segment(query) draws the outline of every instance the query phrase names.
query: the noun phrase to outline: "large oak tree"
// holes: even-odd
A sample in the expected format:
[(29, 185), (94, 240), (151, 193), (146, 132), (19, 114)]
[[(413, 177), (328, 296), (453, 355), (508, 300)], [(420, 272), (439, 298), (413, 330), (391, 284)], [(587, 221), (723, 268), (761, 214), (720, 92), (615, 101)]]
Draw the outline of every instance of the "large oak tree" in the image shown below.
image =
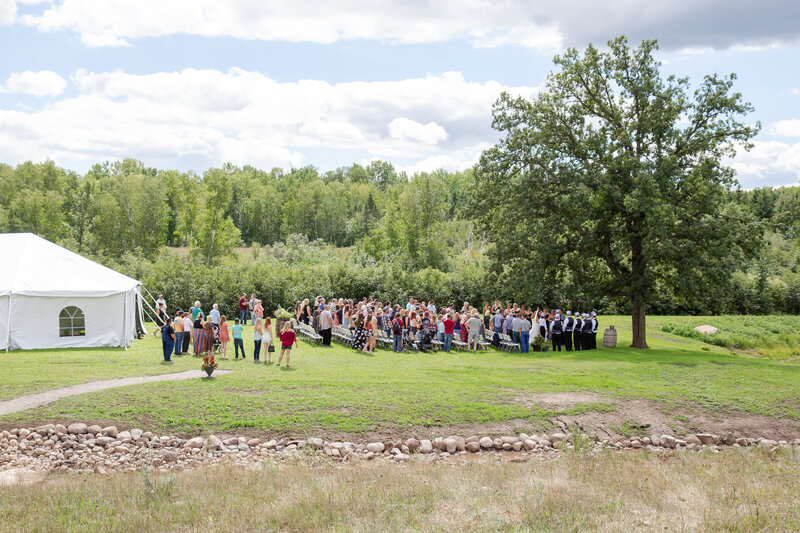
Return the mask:
[(542, 281), (628, 299), (631, 305), (634, 347), (647, 348), (645, 318), (647, 305), (656, 290), (668, 287), (676, 294), (690, 297), (724, 283), (743, 254), (748, 253), (759, 239), (759, 229), (726, 200), (728, 190), (736, 186), (734, 172), (724, 164), (737, 148), (746, 148), (760, 126), (743, 123), (743, 117), (753, 109), (733, 89), (734, 76), (707, 75), (693, 92), (688, 79), (662, 75), (660, 63), (653, 57), (658, 43), (649, 40), (632, 49), (623, 36), (609, 42), (607, 52), (589, 46), (582, 54), (573, 48), (554, 59), (556, 70), (548, 76), (544, 88), (533, 100), (503, 94), (493, 108), (493, 127), (504, 136), (497, 145), (484, 153), (478, 166), (474, 208), (496, 240), (496, 261), (514, 266), (515, 276), (536, 276)]

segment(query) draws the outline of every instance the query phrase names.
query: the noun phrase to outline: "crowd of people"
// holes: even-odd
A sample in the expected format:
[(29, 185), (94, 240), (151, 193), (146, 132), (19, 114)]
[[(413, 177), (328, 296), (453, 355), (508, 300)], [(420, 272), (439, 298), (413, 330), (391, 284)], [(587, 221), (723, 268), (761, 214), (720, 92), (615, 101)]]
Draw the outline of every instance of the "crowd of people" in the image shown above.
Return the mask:
[[(201, 302), (196, 301), (188, 312), (178, 308), (171, 317), (161, 294), (156, 301), (156, 322), (157, 328), (153, 334), (161, 335), (164, 360), (170, 363), (172, 355), (179, 356), (190, 353), (190, 346), (195, 356), (204, 357), (218, 352), (221, 359), (228, 359), (227, 352), (229, 342), (233, 339), (235, 359), (246, 359), (243, 330), (250, 313), (253, 328), (253, 360), (257, 363), (261, 361), (262, 346), (265, 357), (264, 364), (272, 364), (272, 356), (275, 351), (273, 342), (271, 317), (263, 317), (264, 312), (261, 301), (252, 296), (250, 302), (243, 293), (245, 308), (242, 313), (240, 300), (240, 315), (231, 326), (226, 316), (220, 313), (218, 304), (214, 303), (207, 316), (202, 309)], [(289, 367), (291, 349), (298, 341), (290, 323), (285, 323), (280, 333), (281, 351), (276, 365), (280, 367), (285, 354), (286, 366)]]
[[(525, 307), (517, 304), (484, 303), (482, 310), (464, 302), (460, 308), (450, 305), (438, 307), (434, 301), (418, 301), (412, 296), (405, 305), (368, 298), (357, 300), (339, 298), (328, 301), (319, 295), (313, 301), (306, 299), (296, 303), (294, 313), (296, 320), (314, 329), (321, 336), (323, 345), (331, 345), (333, 327), (342, 327), (351, 331), (353, 348), (366, 353), (374, 352), (380, 332), (391, 338), (393, 351), (402, 351), (407, 344), (429, 345), (434, 338), (445, 352), (452, 351), (454, 341), (476, 352), (488, 339), (494, 347), (499, 347), (504, 337), (519, 345), (519, 352), (529, 353), (531, 344), (541, 346), (549, 343), (556, 351), (595, 350), (598, 321), (596, 312), (574, 313), (570, 310)], [(246, 358), (243, 330), (249, 319), (253, 329), (253, 361), (260, 362), (263, 348), (266, 364), (271, 364), (274, 351), (271, 317), (265, 317), (262, 303), (252, 293), (249, 300), (244, 292), (239, 299), (239, 315), (231, 326), (226, 316), (220, 313), (218, 304), (214, 303), (206, 316), (198, 300), (188, 312), (178, 308), (170, 317), (162, 296), (156, 300), (158, 334), (161, 335), (165, 361), (170, 361), (173, 354), (178, 356), (192, 352), (197, 356), (204, 356), (218, 352), (222, 359), (227, 359), (228, 344), (233, 341), (235, 359)], [(292, 348), (298, 342), (290, 320), (286, 321), (280, 333), (281, 351), (277, 361), (279, 367), (285, 354), (288, 367)]]
[(412, 297), (404, 306), (367, 298), (358, 301), (346, 299), (333, 299), (329, 304), (321, 295), (312, 302), (309, 298), (295, 304), (295, 316), (297, 321), (311, 326), (322, 338), (323, 345), (330, 345), (333, 326), (341, 326), (352, 331), (354, 348), (369, 353), (375, 349), (377, 333), (380, 329), (391, 337), (393, 351), (401, 351), (409, 336), (421, 344), (432, 337), (438, 339), (444, 351), (451, 351), (454, 338), (467, 345), (469, 350), (477, 351), (485, 338), (491, 338), (491, 344), (499, 348), (503, 336), (507, 335), (519, 346), (522, 353), (529, 353), (531, 344), (552, 344), (554, 350), (595, 350), (598, 323), (596, 311), (573, 314), (571, 310), (523, 307), (515, 303), (503, 306), (496, 300), (492, 306), (487, 301), (481, 310), (466, 302), (459, 308), (452, 306), (437, 307), (435, 301), (421, 302)]

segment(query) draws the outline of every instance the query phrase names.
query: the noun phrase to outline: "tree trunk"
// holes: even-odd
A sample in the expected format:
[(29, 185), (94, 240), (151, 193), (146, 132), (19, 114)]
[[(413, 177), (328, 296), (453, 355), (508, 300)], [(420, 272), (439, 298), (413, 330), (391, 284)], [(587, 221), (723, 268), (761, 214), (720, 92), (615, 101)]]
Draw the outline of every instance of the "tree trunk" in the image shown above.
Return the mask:
[(631, 347), (636, 348), (648, 348), (646, 341), (646, 307), (644, 303), (635, 303), (632, 307), (632, 342)]

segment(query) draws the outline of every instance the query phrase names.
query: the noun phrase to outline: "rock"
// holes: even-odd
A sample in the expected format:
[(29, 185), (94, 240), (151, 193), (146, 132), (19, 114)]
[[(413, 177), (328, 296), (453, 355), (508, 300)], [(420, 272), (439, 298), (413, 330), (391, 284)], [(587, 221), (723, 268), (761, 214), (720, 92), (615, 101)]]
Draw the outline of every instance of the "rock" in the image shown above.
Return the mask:
[(687, 445), (692, 444), (700, 445), (702, 442), (698, 437), (697, 435), (692, 434), (688, 434), (684, 439)]
[(251, 450), (251, 448), (245, 443), (239, 443), (237, 447), (240, 452), (250, 452)]
[(455, 441), (456, 445), (456, 451), (464, 451), (465, 449), (466, 442), (464, 438), (459, 436), (450, 436), (449, 439), (453, 439)]
[(478, 452), (481, 448), (479, 443), (474, 441), (466, 442), (465, 449), (468, 451), (472, 453)]
[[(700, 433), (702, 434), (695, 434), (695, 436), (702, 444), (707, 445), (711, 445), (715, 443), (715, 439), (713, 435), (705, 433)], [(687, 441), (688, 443), (688, 438)]]
[(441, 451), (445, 451), (446, 447), (445, 442), (444, 444), (444, 439), (440, 437), (438, 437), (433, 440), (432, 444), (434, 448)]
[(524, 433), (520, 433), (518, 437), (520, 441), (524, 442), (525, 441), (530, 439), (531, 437), (528, 435)]
[(654, 434), (650, 436), (650, 441), (653, 446), (661, 446), (662, 444), (661, 438)]
[(100, 446), (106, 446), (114, 442), (114, 439), (110, 437), (103, 436), (95, 438), (95, 442)]
[(410, 438), (405, 441), (405, 445), (408, 449), (412, 453), (416, 451), (420, 448), (420, 441), (414, 438)]
[(322, 449), (324, 444), (324, 442), (322, 438), (316, 437), (311, 437), (307, 439), (307, 444), (316, 450)]
[(36, 432), (43, 436), (45, 436), (50, 433), (50, 432), (55, 430), (55, 425), (53, 424), (47, 424), (34, 428)]
[(433, 452), (433, 447), (431, 441), (426, 439), (424, 439), (420, 441), (420, 443), (419, 452), (423, 454), (429, 454)]
[(67, 429), (64, 425), (60, 424), (56, 424), (54, 430), (57, 434), (62, 434), (67, 433)]
[(523, 443), (519, 441), (516, 442), (512, 444), (511, 443), (512, 449), (512, 450), (517, 452), (522, 450), (523, 447)]
[(109, 426), (101, 429), (101, 433), (105, 436), (111, 437), (113, 438), (117, 438), (118, 434), (118, 430), (116, 426)]
[(204, 443), (202, 437), (196, 437), (186, 441), (186, 442), (183, 446), (184, 448), (193, 449), (198, 449), (203, 447)]
[(402, 453), (400, 453), (396, 455), (395, 454), (394, 459), (395, 461), (402, 462), (408, 461), (410, 458), (410, 456)]
[(713, 326), (709, 325), (702, 325), (694, 328), (694, 330), (699, 332), (703, 334), (707, 334), (712, 335), (719, 333), (719, 329)]
[(375, 442), (367, 444), (367, 450), (374, 453), (382, 453), (385, 449), (385, 444), (381, 442)]
[(455, 453), (457, 450), (457, 443), (455, 439), (449, 437), (444, 440), (444, 442), (446, 451), (451, 454)]
[(566, 436), (562, 433), (553, 433), (552, 435), (551, 433), (549, 440), (553, 443), (562, 441), (566, 440)]
[(138, 428), (134, 428), (130, 430), (130, 432), (131, 438), (135, 441), (140, 439), (143, 434), (143, 430)]
[(465, 444), (467, 443), (474, 442), (478, 442), (479, 440), (479, 438), (478, 437), (473, 435), (465, 439)]
[[(221, 450), (224, 446), (223, 442), (215, 435), (211, 434), (208, 438), (206, 442), (207, 448), (212, 451)], [(133, 429), (132, 432), (133, 434)]]
[(524, 442), (524, 446), (526, 450), (532, 450), (536, 447), (536, 443), (534, 440), (530, 439), (526, 439)]
[(736, 443), (736, 440), (733, 434), (734, 433), (728, 432), (723, 438), (723, 443), (729, 446), (731, 446)]
[(121, 441), (128, 441), (133, 440), (130, 432), (128, 431), (123, 431), (118, 433), (117, 438)]
[(547, 439), (541, 438), (538, 444), (544, 448), (548, 448), (551, 447), (551, 442)]
[(92, 424), (94, 425), (90, 425), (87, 427), (87, 431), (89, 434), (96, 435), (102, 432), (102, 427), (96, 424)]
[(82, 423), (73, 423), (68, 426), (67, 430), (69, 434), (77, 435), (78, 434), (86, 434), (88, 430), (86, 424)]
[(251, 438), (245, 443), (251, 448), (258, 447), (261, 443), (261, 439), (259, 438)]
[(514, 444), (514, 443), (519, 441), (520, 440), (516, 437), (512, 436), (504, 436), (500, 437), (500, 439), (503, 444)]
[(492, 449), (494, 446), (494, 441), (489, 437), (482, 437), (479, 441), (480, 447), (486, 449)]
[(759, 448), (770, 450), (776, 447), (778, 444), (776, 441), (767, 439), (762, 439), (758, 444)]
[(669, 435), (662, 435), (660, 438), (661, 444), (663, 447), (670, 448), (675, 448), (676, 444), (676, 439), (673, 437)]

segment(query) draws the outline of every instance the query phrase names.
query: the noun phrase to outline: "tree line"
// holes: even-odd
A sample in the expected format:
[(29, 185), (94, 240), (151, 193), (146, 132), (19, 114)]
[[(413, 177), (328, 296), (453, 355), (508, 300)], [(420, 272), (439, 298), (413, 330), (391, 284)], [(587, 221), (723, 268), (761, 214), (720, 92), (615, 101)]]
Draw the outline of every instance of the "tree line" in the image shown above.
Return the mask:
[(502, 94), (495, 105), (493, 126), (503, 138), (474, 168), (461, 172), (438, 171), (408, 175), (384, 160), (322, 172), (313, 167), (265, 170), (228, 164), (198, 173), (153, 169), (133, 159), (95, 164), (85, 175), (62, 169), (52, 162), (0, 165), (0, 231), (31, 231), (128, 274), (183, 306), (200, 297), (216, 302), (258, 289), (272, 308), (317, 294), (398, 299), (411, 295), (442, 302), (504, 300), (551, 306), (595, 307), (607, 312), (632, 312), (635, 330), (644, 332), (644, 312), (690, 314), (800, 312), (800, 187), (741, 189), (724, 160), (748, 144), (759, 128), (742, 121), (752, 109), (734, 89), (735, 76), (708, 75), (695, 87), (685, 78), (662, 77), (651, 40), (634, 49), (621, 37), (609, 43), (609, 50), (571, 50), (559, 57), (543, 91), (533, 101)]

